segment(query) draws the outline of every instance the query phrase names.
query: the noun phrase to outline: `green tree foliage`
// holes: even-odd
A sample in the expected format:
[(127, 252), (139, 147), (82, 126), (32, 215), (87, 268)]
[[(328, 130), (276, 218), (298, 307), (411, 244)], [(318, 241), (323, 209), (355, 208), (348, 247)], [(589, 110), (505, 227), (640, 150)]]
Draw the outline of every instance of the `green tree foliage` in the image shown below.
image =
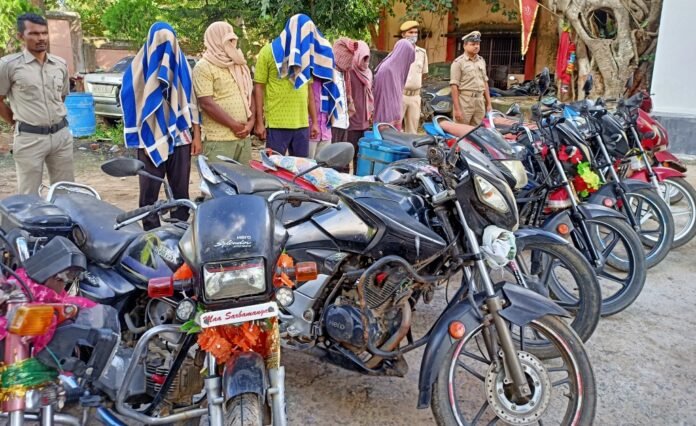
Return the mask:
[(152, 0), (117, 0), (103, 12), (102, 22), (106, 30), (106, 34), (116, 39), (128, 40), (140, 44), (145, 40), (149, 28), (154, 22), (163, 18), (158, 5)]
[(0, 54), (12, 50), (18, 46), (18, 42), (16, 36), (16, 20), (19, 15), (28, 12), (32, 12), (36, 13), (41, 12), (26, 0), (0, 0)]

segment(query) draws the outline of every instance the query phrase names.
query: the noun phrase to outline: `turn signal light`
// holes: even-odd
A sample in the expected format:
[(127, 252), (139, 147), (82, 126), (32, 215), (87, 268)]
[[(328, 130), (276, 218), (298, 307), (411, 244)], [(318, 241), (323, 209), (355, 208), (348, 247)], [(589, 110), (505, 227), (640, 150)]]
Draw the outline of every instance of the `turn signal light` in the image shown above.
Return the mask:
[(318, 275), (318, 270), (316, 262), (300, 262), (295, 265), (295, 275), (296, 281), (300, 282), (304, 282), (309, 281), (316, 279)]
[(148, 293), (148, 297), (155, 298), (170, 297), (174, 295), (174, 287), (172, 279), (169, 277), (163, 277), (159, 278), (154, 278), (149, 280), (147, 289)]
[(458, 340), (464, 337), (466, 331), (465, 327), (463, 323), (459, 321), (452, 321), (449, 325), (448, 330), (451, 337)]
[(570, 233), (570, 229), (568, 225), (564, 223), (562, 223), (557, 226), (557, 231), (559, 234), (564, 236), (569, 234)]
[(24, 305), (19, 307), (15, 312), (11, 325), (8, 330), (10, 333), (21, 336), (39, 336), (45, 334), (52, 325), (55, 315), (53, 306), (40, 304), (42, 305)]

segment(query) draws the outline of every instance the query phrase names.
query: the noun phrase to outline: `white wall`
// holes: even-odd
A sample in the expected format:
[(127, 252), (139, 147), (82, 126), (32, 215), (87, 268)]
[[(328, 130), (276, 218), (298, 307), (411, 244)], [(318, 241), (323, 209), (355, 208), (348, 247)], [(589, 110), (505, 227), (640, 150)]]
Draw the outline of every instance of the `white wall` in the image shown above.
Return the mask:
[(653, 97), (655, 113), (663, 113), (696, 116), (696, 32), (694, 28), (696, 24), (696, 0), (664, 0), (659, 30), (658, 42), (651, 91), (656, 95)]

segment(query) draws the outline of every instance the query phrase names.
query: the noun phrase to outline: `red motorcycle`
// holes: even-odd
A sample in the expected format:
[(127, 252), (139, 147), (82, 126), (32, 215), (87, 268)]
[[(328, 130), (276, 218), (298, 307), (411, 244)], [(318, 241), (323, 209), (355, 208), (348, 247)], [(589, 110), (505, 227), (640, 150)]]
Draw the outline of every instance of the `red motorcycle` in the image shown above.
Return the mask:
[(651, 183), (669, 206), (675, 223), (675, 235), (673, 247), (682, 246), (696, 236), (696, 191), (685, 178), (686, 167), (683, 162), (667, 150), (669, 142), (666, 129), (643, 109), (646, 97), (644, 92), (639, 92), (629, 98), (619, 100), (616, 113), (623, 122), (631, 151), (626, 157), (629, 165), (621, 170), (626, 177)]

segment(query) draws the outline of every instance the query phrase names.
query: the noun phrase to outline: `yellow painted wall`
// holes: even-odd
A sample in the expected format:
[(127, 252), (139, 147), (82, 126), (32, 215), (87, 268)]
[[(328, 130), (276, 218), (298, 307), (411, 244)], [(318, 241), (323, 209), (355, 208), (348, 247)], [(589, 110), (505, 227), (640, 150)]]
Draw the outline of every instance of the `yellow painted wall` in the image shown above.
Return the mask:
[[(446, 54), (447, 38), (443, 36), (447, 31), (447, 16), (440, 16), (427, 13), (423, 13), (419, 21), (422, 24), (421, 31), (428, 30), (432, 31), (432, 36), (424, 40), (419, 40), (418, 45), (427, 50), (430, 63), (446, 61)], [(399, 27), (405, 21), (406, 7), (405, 3), (397, 3), (394, 7), (395, 16), (388, 16), (386, 21), (386, 37), (388, 50), (391, 50), (400, 37)]]

